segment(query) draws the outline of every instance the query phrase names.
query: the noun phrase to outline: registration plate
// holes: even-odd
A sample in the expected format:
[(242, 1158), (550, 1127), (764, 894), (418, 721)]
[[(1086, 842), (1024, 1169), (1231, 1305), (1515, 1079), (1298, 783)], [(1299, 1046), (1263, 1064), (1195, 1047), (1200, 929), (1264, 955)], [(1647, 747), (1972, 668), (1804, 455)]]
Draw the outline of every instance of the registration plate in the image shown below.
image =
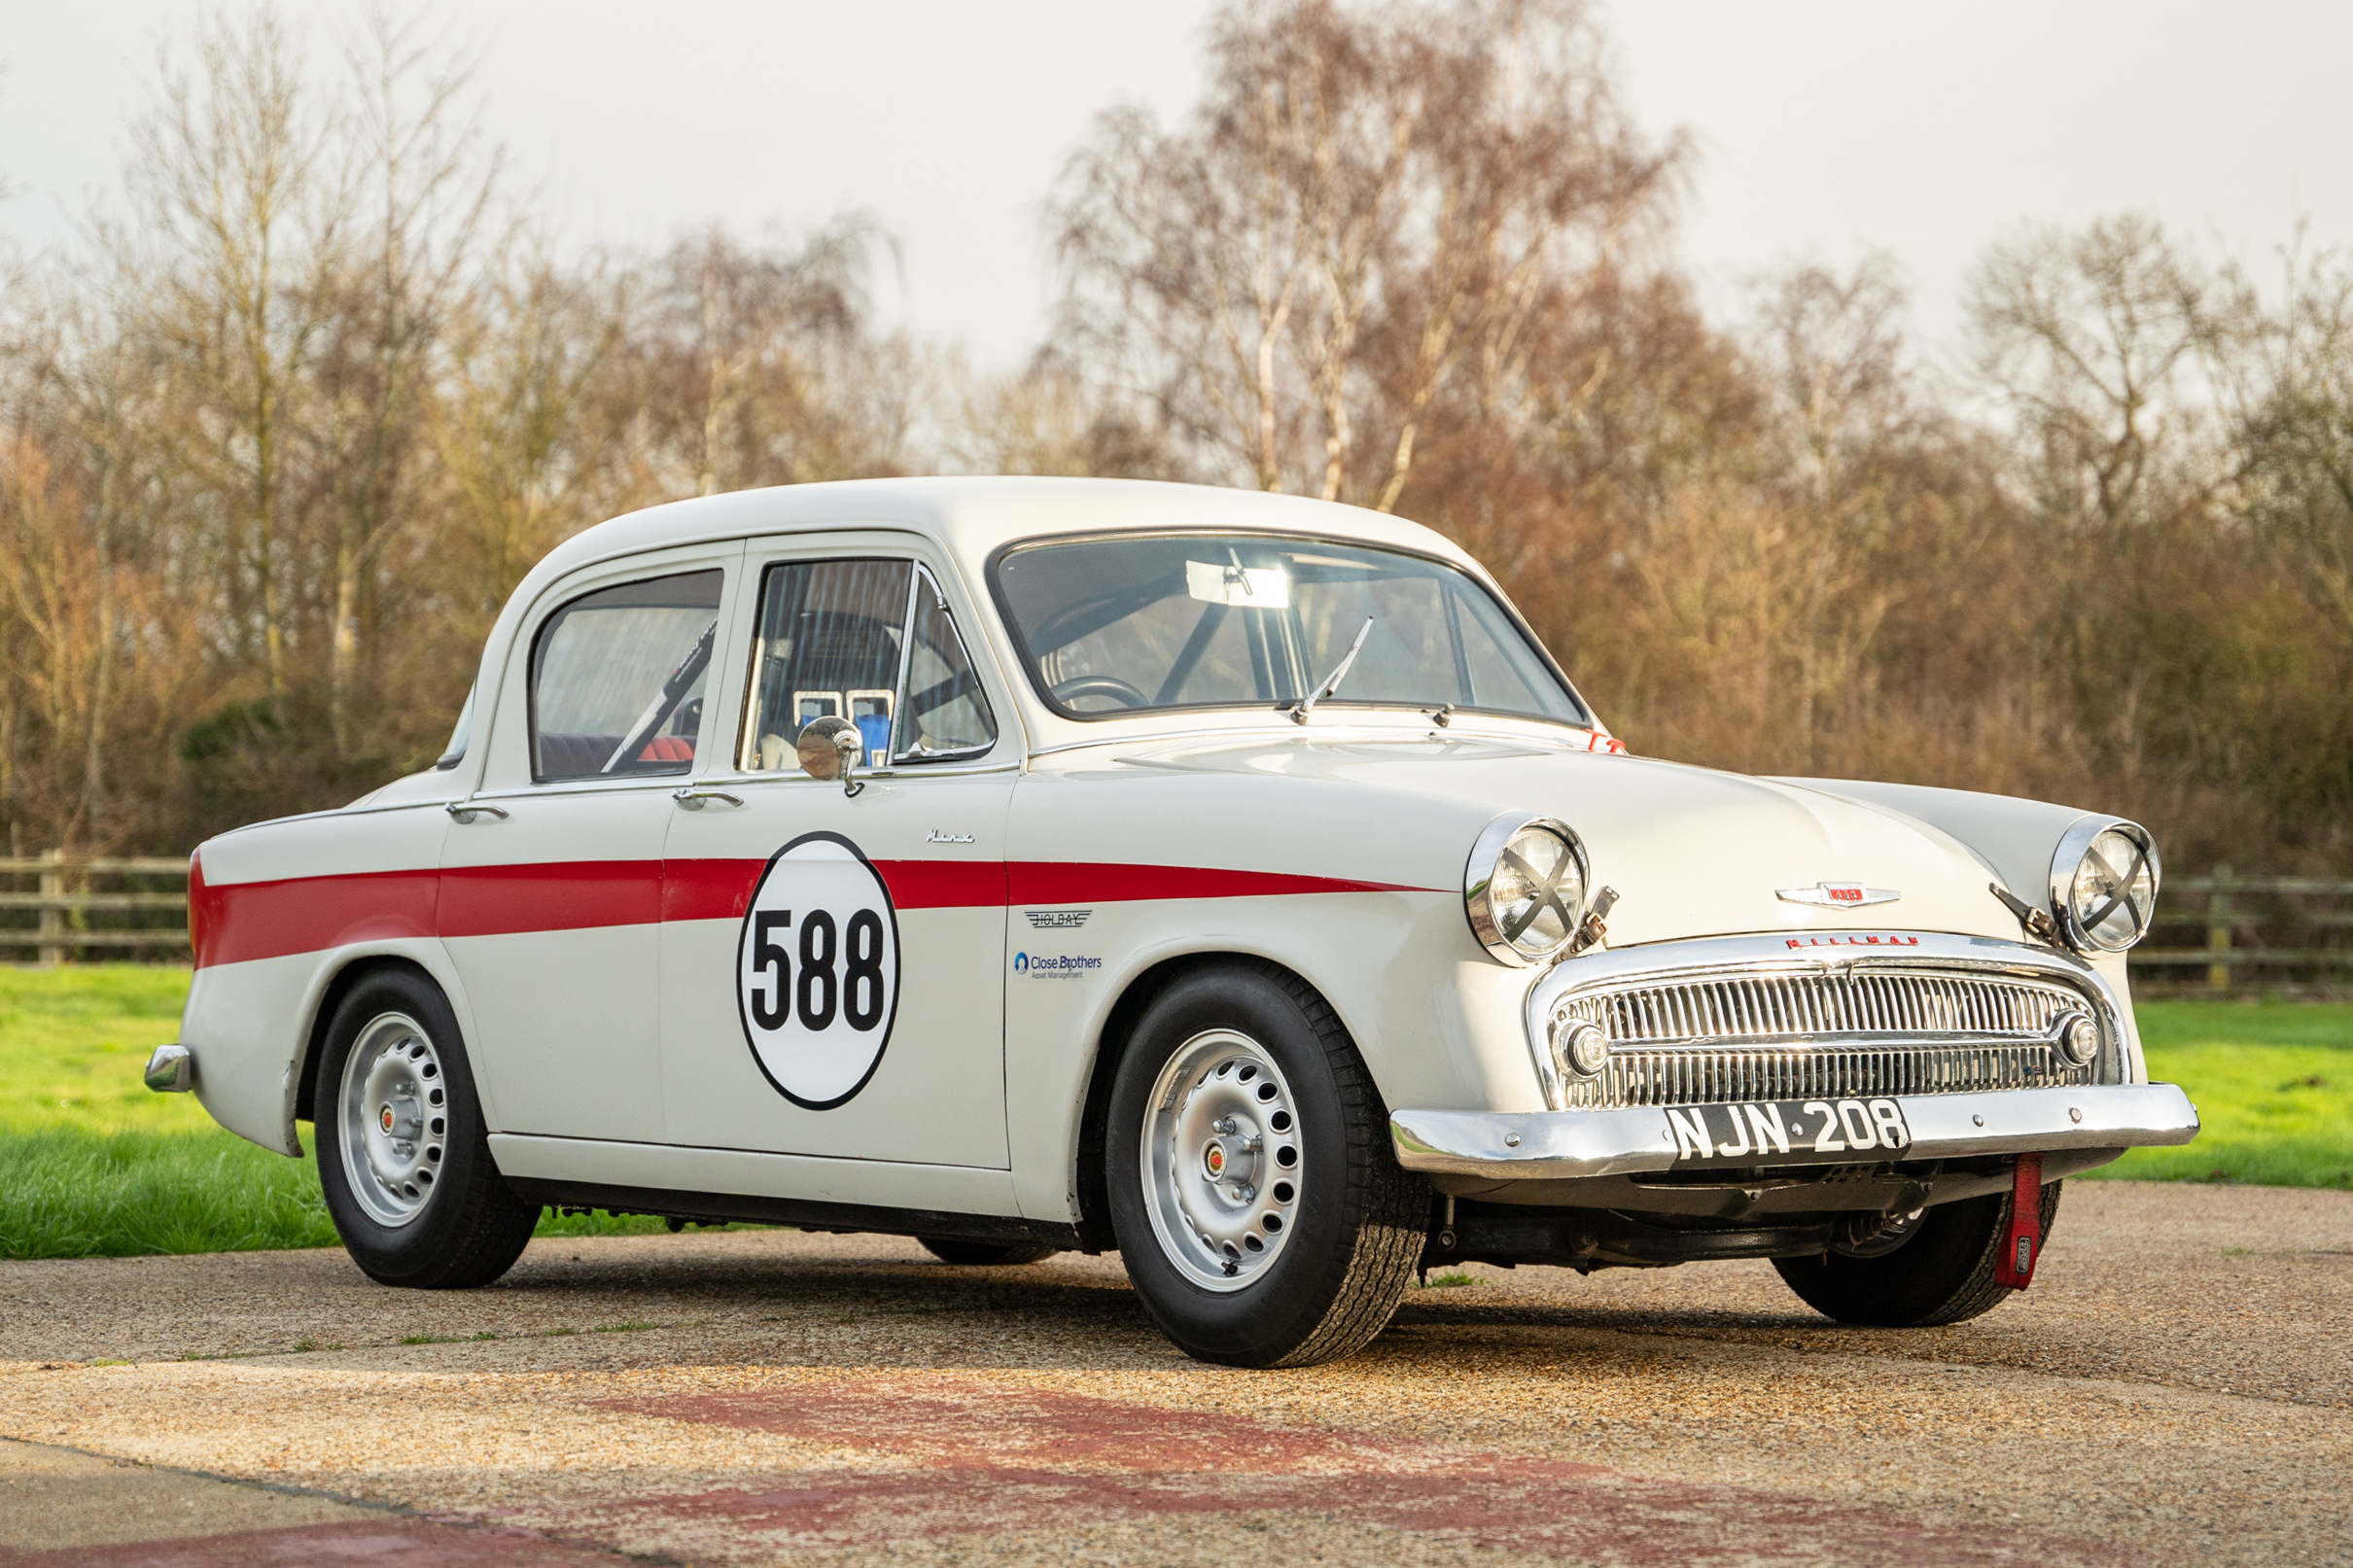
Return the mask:
[(1871, 1156), (1880, 1159), (1899, 1158), (1913, 1140), (1899, 1102), (1890, 1097), (1795, 1102), (1750, 1102), (1665, 1108), (1668, 1132), (1675, 1144), (1677, 1163), (1759, 1164), (1780, 1159)]

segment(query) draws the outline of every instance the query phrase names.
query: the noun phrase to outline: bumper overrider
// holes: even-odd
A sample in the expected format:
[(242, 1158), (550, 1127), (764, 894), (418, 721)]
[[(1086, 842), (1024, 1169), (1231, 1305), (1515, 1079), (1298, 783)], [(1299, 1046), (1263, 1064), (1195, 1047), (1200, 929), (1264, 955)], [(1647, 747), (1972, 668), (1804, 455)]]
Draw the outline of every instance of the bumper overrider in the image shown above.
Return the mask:
[[(1665, 943), (1570, 959), (1539, 978), (1528, 995), (1528, 1032), (1550, 1111), (1398, 1110), (1390, 1124), (1399, 1164), (1420, 1172), (1498, 1180), (1553, 1180), (1718, 1169), (1782, 1169), (1792, 1178), (1845, 1167), (2187, 1144), (2199, 1131), (2197, 1113), (2178, 1085), (2144, 1082), (2122, 1002), (2090, 965), (2056, 949), (1940, 933), (1828, 933)], [(1565, 1021), (1598, 1020), (1610, 1034), (1608, 1066), (1585, 1080), (1547, 1042)], [(2060, 1055), (2047, 1025), (2084, 1016), (2097, 1024), (2099, 1050), (2089, 1062)]]

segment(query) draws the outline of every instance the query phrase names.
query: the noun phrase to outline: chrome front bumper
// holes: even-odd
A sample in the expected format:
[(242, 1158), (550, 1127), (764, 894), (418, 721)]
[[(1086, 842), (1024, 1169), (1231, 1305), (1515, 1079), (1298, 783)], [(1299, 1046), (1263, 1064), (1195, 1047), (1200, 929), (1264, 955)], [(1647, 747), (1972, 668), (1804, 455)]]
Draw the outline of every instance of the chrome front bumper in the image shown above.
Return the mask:
[[(1552, 1179), (1618, 1175), (1736, 1163), (1751, 1167), (1827, 1167), (1891, 1159), (1912, 1162), (1978, 1156), (2188, 1143), (2200, 1128), (2195, 1108), (2176, 1084), (2074, 1087), (1894, 1098), (1912, 1136), (1901, 1152), (1781, 1153), (1693, 1158), (1688, 1128), (1682, 1140), (1668, 1110), (1661, 1107), (1524, 1113), (1403, 1110), (1391, 1117), (1392, 1140), (1399, 1163), (1409, 1170), (1504, 1179)], [(1723, 1114), (1727, 1106), (1678, 1108)]]

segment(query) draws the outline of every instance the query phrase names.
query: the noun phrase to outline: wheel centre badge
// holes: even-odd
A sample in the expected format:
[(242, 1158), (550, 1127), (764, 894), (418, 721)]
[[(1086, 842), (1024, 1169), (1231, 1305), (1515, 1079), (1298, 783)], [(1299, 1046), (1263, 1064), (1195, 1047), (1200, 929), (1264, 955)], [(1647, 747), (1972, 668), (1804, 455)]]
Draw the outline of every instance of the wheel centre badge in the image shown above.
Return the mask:
[(882, 877), (851, 839), (829, 832), (813, 832), (792, 840), (769, 860), (748, 902), (739, 940), (738, 993), (740, 1020), (755, 1061), (770, 1083), (795, 1104), (820, 1111), (843, 1104), (860, 1091), (877, 1069), (894, 1025), (899, 981), (899, 945), (895, 907)]

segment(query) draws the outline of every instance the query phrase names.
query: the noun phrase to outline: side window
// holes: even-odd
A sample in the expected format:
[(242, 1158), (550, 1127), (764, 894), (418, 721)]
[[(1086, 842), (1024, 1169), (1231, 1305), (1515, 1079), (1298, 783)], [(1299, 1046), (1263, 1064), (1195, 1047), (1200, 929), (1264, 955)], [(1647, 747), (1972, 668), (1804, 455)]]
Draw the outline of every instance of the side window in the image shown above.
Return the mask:
[(572, 600), (547, 618), (537, 635), (532, 656), (530, 730), (535, 782), (685, 773), (691, 768), (700, 732), (706, 679), (713, 650), (723, 574), (715, 569), (624, 583)]
[[(740, 766), (747, 771), (795, 772), (805, 767), (797, 746), (801, 733), (813, 720), (835, 716), (857, 725), (871, 764), (905, 763), (972, 755), (995, 745), (995, 722), (964, 645), (929, 573), (904, 560), (839, 560), (785, 563), (769, 568), (763, 580), (750, 688), (751, 711)], [(820, 745), (810, 752), (823, 769), (829, 753)]]
[(931, 574), (919, 570), (910, 622), (909, 652), (894, 759), (901, 762), (978, 754), (994, 747), (997, 734), (994, 717), (967, 652)]
[(856, 724), (871, 758), (889, 754), (912, 565), (892, 559), (783, 563), (767, 570), (753, 652), (752, 711), (741, 766), (748, 771), (793, 771), (801, 767), (795, 747), (802, 728), (819, 717), (840, 717)]

